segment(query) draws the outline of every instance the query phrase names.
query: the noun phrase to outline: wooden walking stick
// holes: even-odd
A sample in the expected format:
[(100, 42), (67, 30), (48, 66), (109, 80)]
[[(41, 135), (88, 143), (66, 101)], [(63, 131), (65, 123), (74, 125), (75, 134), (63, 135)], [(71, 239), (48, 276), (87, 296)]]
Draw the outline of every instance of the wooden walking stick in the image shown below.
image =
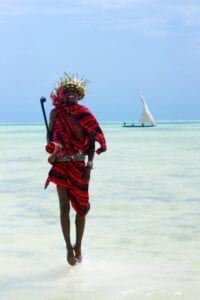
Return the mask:
[(48, 141), (50, 137), (50, 133), (47, 120), (46, 113), (44, 107), (44, 102), (46, 102), (46, 98), (45, 97), (41, 97), (40, 100), (42, 110), (45, 124), (47, 133), (47, 139)]

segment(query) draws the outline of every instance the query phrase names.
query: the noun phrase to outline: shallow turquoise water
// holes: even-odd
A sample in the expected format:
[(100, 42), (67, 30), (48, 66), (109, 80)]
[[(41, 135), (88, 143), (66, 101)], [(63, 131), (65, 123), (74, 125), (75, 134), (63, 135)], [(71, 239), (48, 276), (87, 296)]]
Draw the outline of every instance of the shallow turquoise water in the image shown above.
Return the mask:
[[(0, 126), (1, 147), (0, 200), (1, 219), (0, 276), (1, 284), (0, 293), (1, 299), (60, 299), (138, 299), (168, 300), (181, 299), (199, 299), (200, 290), (199, 285), (200, 268), (199, 255), (199, 209), (200, 189), (199, 185), (200, 141), (200, 123), (171, 123), (161, 124), (154, 128), (123, 128), (118, 124), (102, 124), (108, 143), (108, 152), (96, 157), (90, 186), (91, 210), (88, 216), (83, 248), (84, 258), (83, 263), (75, 267), (68, 266), (65, 262), (65, 248), (60, 228), (58, 203), (54, 185), (45, 191), (43, 187), (49, 167), (46, 153), (44, 152), (45, 138), (44, 126), (39, 125), (7, 126)], [(72, 222), (74, 222), (74, 212), (71, 211)]]

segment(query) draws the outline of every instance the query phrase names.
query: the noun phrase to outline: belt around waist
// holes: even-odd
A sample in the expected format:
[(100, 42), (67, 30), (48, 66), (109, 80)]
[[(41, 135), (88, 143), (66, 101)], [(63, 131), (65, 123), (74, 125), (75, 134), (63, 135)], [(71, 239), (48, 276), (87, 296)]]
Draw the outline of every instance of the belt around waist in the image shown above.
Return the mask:
[(66, 155), (59, 157), (56, 158), (56, 162), (60, 162), (71, 161), (84, 161), (85, 159), (85, 155), (82, 153), (76, 153), (78, 154), (70, 155)]

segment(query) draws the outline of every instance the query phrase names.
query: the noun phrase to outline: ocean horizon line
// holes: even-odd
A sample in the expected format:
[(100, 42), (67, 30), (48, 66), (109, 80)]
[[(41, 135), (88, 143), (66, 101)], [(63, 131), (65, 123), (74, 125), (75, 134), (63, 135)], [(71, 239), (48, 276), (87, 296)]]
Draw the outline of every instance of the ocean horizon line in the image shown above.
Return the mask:
[[(39, 121), (37, 122), (0, 122), (0, 126), (38, 126), (45, 125), (43, 122)], [(191, 120), (187, 119), (185, 120), (179, 119), (181, 120), (160, 120), (156, 121), (156, 124), (178, 124), (195, 123), (200, 123), (200, 120)], [(100, 124), (105, 125), (116, 125), (125, 123), (123, 122), (129, 123), (133, 123), (137, 124), (139, 122), (134, 122), (130, 120), (126, 121), (121, 121), (117, 120), (119, 121), (99, 121)]]

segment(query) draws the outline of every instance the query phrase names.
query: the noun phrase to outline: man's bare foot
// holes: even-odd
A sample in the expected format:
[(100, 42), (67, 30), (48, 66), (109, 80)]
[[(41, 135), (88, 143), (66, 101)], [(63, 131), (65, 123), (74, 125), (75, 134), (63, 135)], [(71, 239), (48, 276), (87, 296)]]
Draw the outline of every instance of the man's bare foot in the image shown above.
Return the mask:
[(70, 265), (74, 266), (76, 263), (77, 262), (75, 257), (74, 254), (73, 249), (69, 249), (71, 250), (67, 250), (67, 261)]
[(81, 262), (82, 260), (82, 258), (81, 249), (75, 245), (73, 248), (75, 253), (75, 258), (77, 262)]

